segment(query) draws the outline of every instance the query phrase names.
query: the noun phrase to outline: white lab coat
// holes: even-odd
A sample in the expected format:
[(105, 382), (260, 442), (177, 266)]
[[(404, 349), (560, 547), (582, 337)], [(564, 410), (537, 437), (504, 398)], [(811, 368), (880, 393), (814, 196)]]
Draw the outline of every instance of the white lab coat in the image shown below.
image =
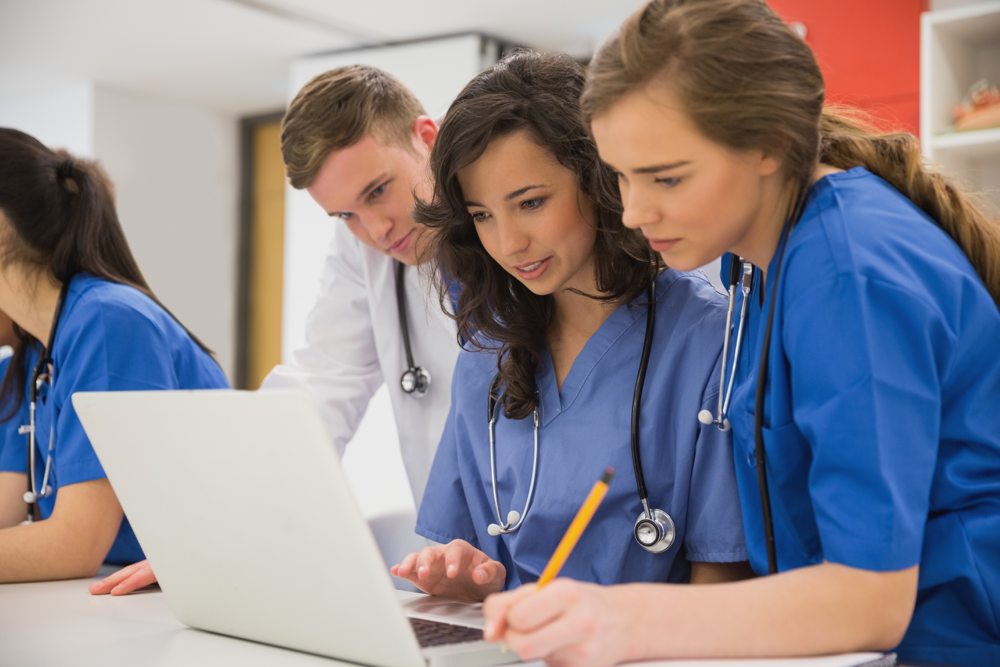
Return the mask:
[[(262, 389), (302, 387), (315, 399), (331, 440), (341, 456), (353, 437), (374, 393), (386, 382), (397, 426), (402, 458), (418, 510), (450, 406), (451, 380), (459, 349), (455, 323), (441, 311), (436, 293), (414, 266), (406, 269), (407, 312), (414, 363), (428, 370), (433, 381), (427, 395), (419, 400), (401, 391), (400, 378), (407, 365), (397, 308), (394, 260), (360, 243), (343, 224), (338, 224), (326, 260), (317, 301), (306, 321), (306, 345), (295, 351), (290, 364), (275, 367), (262, 383)], [(387, 562), (395, 548), (381, 543)]]

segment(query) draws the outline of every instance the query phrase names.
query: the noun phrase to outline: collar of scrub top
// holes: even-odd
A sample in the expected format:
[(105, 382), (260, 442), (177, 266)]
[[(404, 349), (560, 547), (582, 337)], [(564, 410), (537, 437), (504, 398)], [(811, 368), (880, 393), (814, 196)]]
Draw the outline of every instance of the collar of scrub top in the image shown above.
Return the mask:
[(415, 398), (423, 398), (427, 393), (431, 383), (430, 373), (424, 368), (415, 364), (412, 352), (406, 310), (405, 273), (405, 264), (396, 260), (396, 278), (395, 283), (398, 314), (403, 339), (406, 358), (407, 368), (401, 376), (400, 383), (403, 392)]
[[(676, 533), (674, 524), (670, 516), (662, 510), (648, 508), (647, 493), (642, 468), (639, 444), (639, 431), (641, 398), (650, 355), (655, 325), (656, 285), (654, 278), (649, 287), (647, 305), (647, 319), (642, 351), (633, 399), (631, 422), (631, 452), (638, 494), (643, 508), (634, 526), (634, 538), (643, 548), (652, 553), (662, 553), (673, 545)], [(500, 377), (498, 373), (491, 382), (488, 399), (488, 410), (491, 477), (494, 502), (498, 523), (488, 525), (488, 532), (492, 537), (512, 533), (520, 527), (526, 517), (534, 493), (537, 475), (540, 419), (537, 404), (533, 412), (534, 447), (531, 478), (523, 512), (510, 511), (505, 522), (499, 506), (495, 448), (495, 425), (498, 418), (498, 394)]]
[(48, 367), (53, 363), (52, 352), (70, 281), (68, 279), (62, 286), (57, 302), (46, 347), (42, 350), (32, 372), (29, 385), (29, 424), (19, 427), (19, 434), (28, 434), (27, 466), (28, 470), (28, 487), (23, 497), (27, 506), (27, 520), (23, 523), (32, 523), (34, 519), (35, 507), (39, 498), (48, 497), (54, 492), (48, 482), (50, 476), (54, 443), (54, 423), (50, 428), (50, 435), (45, 467), (41, 487), (37, 485), (35, 466), (36, 432), (36, 409), (39, 392), (43, 384), (47, 383), (51, 386), (53, 379)]

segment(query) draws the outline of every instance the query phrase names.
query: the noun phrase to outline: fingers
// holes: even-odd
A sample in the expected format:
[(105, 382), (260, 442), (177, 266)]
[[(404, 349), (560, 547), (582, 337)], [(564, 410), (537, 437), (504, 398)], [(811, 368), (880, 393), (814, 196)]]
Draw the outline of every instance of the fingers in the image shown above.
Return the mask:
[(108, 594), (118, 585), (144, 566), (148, 566), (148, 561), (144, 560), (126, 567), (110, 575), (104, 579), (91, 585), (88, 590), (93, 595), (103, 595)]
[(472, 578), (475, 583), (481, 585), (485, 585), (494, 581), (500, 572), (502, 566), (497, 562), (490, 559), (476, 567), (472, 572)]
[(444, 559), (445, 573), (448, 578), (452, 579), (458, 576), (463, 569), (472, 566), (475, 556), (482, 553), (466, 541), (462, 540), (453, 540), (444, 548)]
[(510, 608), (507, 615), (507, 622), (510, 627), (523, 632), (528, 632), (552, 622), (577, 605), (581, 601), (584, 585), (570, 579), (556, 579), (549, 585), (530, 597), (526, 597)]
[(558, 616), (550, 622), (526, 631), (508, 627), (504, 640), (524, 662), (545, 659), (551, 656), (580, 653), (583, 649), (583, 644), (597, 629), (596, 619), (588, 613), (575, 613), (567, 608), (566, 612)]
[(502, 640), (506, 627), (506, 619), (510, 609), (533, 594), (536, 587), (532, 584), (528, 584), (511, 591), (491, 595), (485, 599), (483, 606), (485, 621), (484, 640), (494, 642)]
[(146, 586), (156, 583), (157, 579), (151, 568), (146, 561), (142, 561), (143, 566), (139, 568), (130, 576), (113, 588), (110, 592), (112, 596), (117, 596), (126, 595)]
[(396, 565), (391, 568), (391, 574), (394, 576), (405, 579), (409, 579), (415, 567), (417, 553), (410, 553), (405, 557), (401, 563)]
[(417, 578), (423, 581), (439, 580), (444, 573), (444, 559), (440, 547), (426, 547), (418, 553), (416, 561), (416, 572)]

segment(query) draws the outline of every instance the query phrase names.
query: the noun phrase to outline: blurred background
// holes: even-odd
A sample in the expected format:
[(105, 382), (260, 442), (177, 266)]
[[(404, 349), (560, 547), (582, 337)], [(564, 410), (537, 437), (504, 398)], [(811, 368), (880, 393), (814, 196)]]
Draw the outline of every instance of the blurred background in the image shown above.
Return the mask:
[[(514, 46), (565, 52), (585, 62), (617, 25), (642, 4), (641, 0), (425, 0), (0, 0), (0, 125), (24, 130), (49, 145), (99, 160), (116, 183), (119, 212), (130, 243), (153, 289), (181, 320), (211, 346), (235, 387), (251, 388), (304, 340), (304, 320), (313, 302), (327, 244), (334, 224), (306, 195), (286, 188), (278, 144), (280, 115), (299, 87), (314, 75), (338, 65), (363, 62), (385, 68), (411, 86), (434, 117), (442, 114), (467, 80)], [(1000, 84), (1000, 2), (956, 0), (771, 0), (771, 4), (813, 47), (825, 75), (829, 100), (864, 107), (885, 127), (921, 135), (925, 153), (961, 175), (975, 188), (995, 193), (1000, 183), (1000, 128), (955, 133), (951, 111), (979, 78)], [(369, 464), (393, 468), (395, 440), (386, 396), (375, 402), (355, 442), (376, 442)], [(395, 497), (361, 497), (366, 513), (377, 514), (409, 500), (403, 487)]]

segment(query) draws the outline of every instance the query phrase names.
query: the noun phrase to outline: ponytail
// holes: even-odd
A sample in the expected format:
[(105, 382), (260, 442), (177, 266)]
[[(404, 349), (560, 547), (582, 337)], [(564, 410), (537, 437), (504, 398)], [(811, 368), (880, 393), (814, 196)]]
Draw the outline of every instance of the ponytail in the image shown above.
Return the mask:
[(1000, 221), (987, 215), (985, 208), (980, 206), (951, 179), (926, 167), (922, 159), (919, 143), (913, 135), (901, 132), (884, 134), (870, 131), (859, 118), (847, 115), (841, 110), (827, 110), (822, 113), (819, 161), (841, 169), (862, 166), (892, 185), (937, 223), (957, 243), (972, 265), (1000, 309)]
[(668, 85), (680, 98), (687, 116), (707, 139), (735, 151), (753, 149), (780, 155), (793, 194), (808, 191), (818, 162), (844, 169), (862, 166), (891, 184), (940, 225), (960, 246), (1000, 308), (1000, 223), (950, 179), (923, 166), (918, 142), (912, 135), (901, 133), (882, 134), (868, 130), (864, 122), (824, 108), (824, 81), (812, 50), (763, 0), (652, 0), (631, 16), (599, 50), (591, 62), (581, 104), (586, 122), (604, 113), (626, 95), (651, 84)]
[[(85, 272), (108, 281), (130, 286), (146, 295), (180, 325), (200, 348), (212, 356), (213, 352), (182, 324), (156, 297), (143, 276), (127, 242), (116, 212), (112, 182), (96, 162), (74, 158), (64, 151), (52, 151), (24, 132), (0, 127), (0, 233), (3, 237), (3, 252), (0, 256), (0, 268), (5, 269), (14, 264), (43, 273), (49, 273), (60, 283), (67, 283), (78, 273)], [(0, 421), (9, 421), (20, 409), (28, 376), (25, 360), (29, 346), (39, 349), (46, 341), (39, 341), (15, 324), (14, 329), (19, 341), (0, 386)]]

